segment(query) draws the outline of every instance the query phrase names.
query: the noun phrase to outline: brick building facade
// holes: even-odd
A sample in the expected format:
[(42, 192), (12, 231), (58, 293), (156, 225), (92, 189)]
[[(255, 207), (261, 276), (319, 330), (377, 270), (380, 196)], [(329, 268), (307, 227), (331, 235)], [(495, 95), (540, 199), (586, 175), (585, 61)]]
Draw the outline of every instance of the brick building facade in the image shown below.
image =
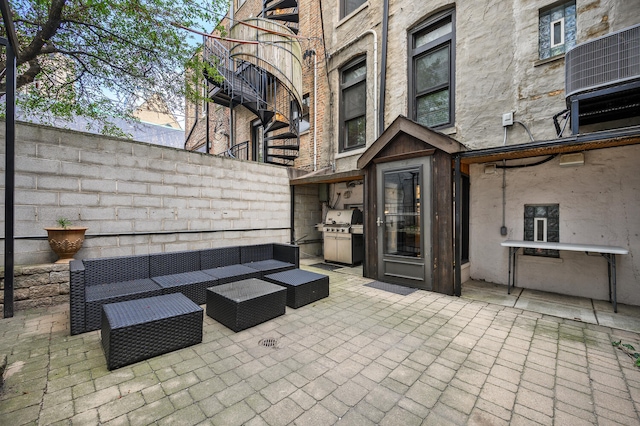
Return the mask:
[[(298, 2), (298, 12), (297, 39), (302, 50), (302, 109), (300, 113), (306, 122), (300, 125), (299, 148), (293, 167), (297, 169), (309, 171), (328, 165), (329, 161), (324, 151), (321, 137), (325, 124), (323, 117), (329, 92), (324, 57), (325, 57), (322, 29), (322, 22), (319, 0)], [(262, 143), (259, 119), (254, 113), (242, 105), (238, 105), (233, 108), (227, 108), (210, 102), (208, 116), (206, 106), (189, 104), (186, 110), (186, 149), (203, 151), (206, 144), (206, 126), (209, 122), (210, 154), (220, 154), (235, 145), (246, 143), (246, 150), (240, 153), (240, 158), (256, 161), (265, 161), (261, 151), (256, 145)], [(262, 0), (248, 0), (240, 2), (235, 0), (232, 9), (221, 23), (228, 30), (233, 23), (262, 15), (263, 4)]]

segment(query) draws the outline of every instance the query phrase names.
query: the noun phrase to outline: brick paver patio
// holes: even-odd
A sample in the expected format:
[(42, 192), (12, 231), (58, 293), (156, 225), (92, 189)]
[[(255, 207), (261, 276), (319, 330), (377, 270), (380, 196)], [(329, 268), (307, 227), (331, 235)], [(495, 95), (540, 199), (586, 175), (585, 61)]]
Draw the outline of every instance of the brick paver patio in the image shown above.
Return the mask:
[[(9, 355), (5, 386), (0, 398), (0, 424), (15, 426), (25, 424), (212, 425), (352, 425), (537, 424), (550, 425), (611, 424), (640, 425), (640, 371), (628, 356), (610, 345), (616, 339), (640, 347), (640, 334), (422, 291), (403, 296), (364, 286), (370, 279), (304, 267), (330, 276), (330, 297), (296, 310), (288, 308), (284, 316), (236, 334), (205, 315), (203, 343), (108, 372), (98, 331), (70, 337), (67, 305), (17, 312), (14, 318), (0, 320), (0, 353)], [(263, 345), (265, 339), (275, 339), (277, 346)]]

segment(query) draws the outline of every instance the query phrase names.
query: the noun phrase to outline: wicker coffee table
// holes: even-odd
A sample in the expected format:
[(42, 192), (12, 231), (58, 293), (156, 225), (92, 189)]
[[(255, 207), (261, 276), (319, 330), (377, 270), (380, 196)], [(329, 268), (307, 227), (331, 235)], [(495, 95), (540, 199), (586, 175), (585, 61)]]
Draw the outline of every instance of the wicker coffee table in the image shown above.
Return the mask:
[(103, 305), (102, 318), (102, 344), (107, 362), (107, 368), (111, 370), (117, 368), (202, 342), (203, 332), (203, 309), (181, 293), (163, 295)]
[(298, 269), (294, 269), (264, 276), (264, 280), (287, 288), (287, 306), (294, 308), (298, 308), (318, 300), (329, 296), (329, 277), (325, 275)]
[(219, 285), (207, 289), (207, 299), (206, 314), (236, 332), (249, 328), (284, 314), (285, 310), (287, 290), (281, 286), (266, 282), (256, 278), (252, 278), (231, 283)]

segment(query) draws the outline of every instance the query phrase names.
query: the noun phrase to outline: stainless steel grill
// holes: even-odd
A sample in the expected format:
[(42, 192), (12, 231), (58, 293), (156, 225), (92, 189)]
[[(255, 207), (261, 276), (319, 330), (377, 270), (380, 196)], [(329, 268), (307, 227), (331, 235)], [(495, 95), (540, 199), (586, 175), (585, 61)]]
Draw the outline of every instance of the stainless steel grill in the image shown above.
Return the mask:
[(363, 223), (362, 211), (355, 209), (349, 210), (329, 210), (326, 216), (325, 223), (321, 225), (324, 239), (324, 257), (325, 261), (352, 265), (362, 262), (364, 250), (363, 241)]

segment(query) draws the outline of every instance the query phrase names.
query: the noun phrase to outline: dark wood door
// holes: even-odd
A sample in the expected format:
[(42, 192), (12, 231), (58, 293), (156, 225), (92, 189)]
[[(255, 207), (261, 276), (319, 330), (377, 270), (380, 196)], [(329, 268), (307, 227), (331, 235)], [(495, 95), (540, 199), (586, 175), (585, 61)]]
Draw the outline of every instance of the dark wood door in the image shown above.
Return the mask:
[(431, 254), (431, 174), (430, 157), (420, 158), (379, 164), (377, 168), (376, 184), (377, 190), (377, 210), (376, 215), (378, 258), (378, 280), (429, 290), (432, 289), (430, 264)]

